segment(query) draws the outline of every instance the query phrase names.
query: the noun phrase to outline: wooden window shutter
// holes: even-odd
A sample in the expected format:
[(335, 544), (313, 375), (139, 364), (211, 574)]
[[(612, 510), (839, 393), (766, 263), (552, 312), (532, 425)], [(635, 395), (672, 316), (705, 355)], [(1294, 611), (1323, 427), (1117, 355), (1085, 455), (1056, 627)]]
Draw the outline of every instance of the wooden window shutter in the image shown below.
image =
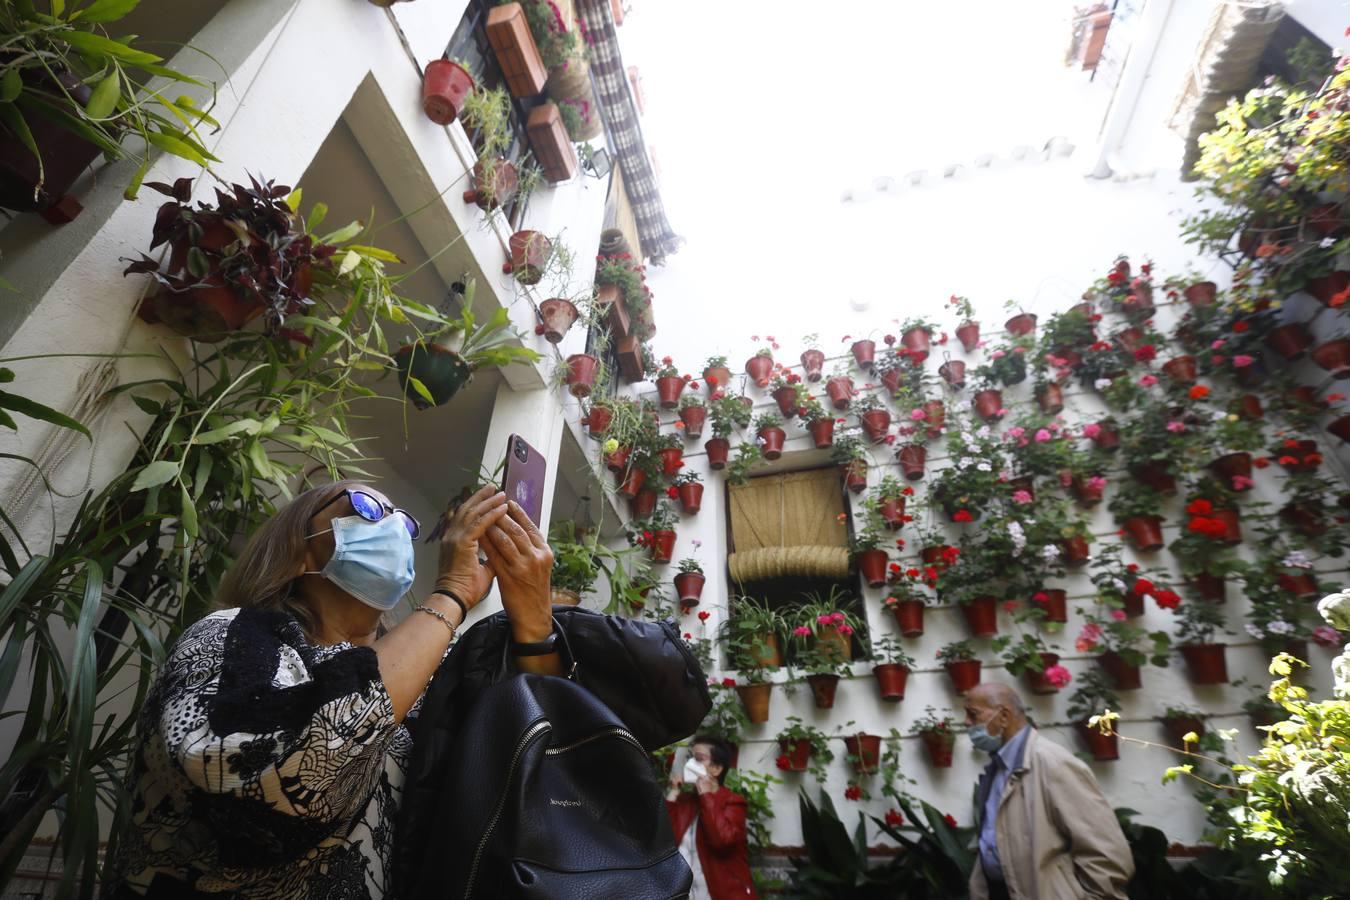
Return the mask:
[(731, 578), (740, 583), (789, 576), (801, 576), (844, 579), (848, 574), (847, 525), (838, 518), (846, 512), (836, 467), (757, 477), (745, 484), (729, 486), (732, 553), (727, 557)]

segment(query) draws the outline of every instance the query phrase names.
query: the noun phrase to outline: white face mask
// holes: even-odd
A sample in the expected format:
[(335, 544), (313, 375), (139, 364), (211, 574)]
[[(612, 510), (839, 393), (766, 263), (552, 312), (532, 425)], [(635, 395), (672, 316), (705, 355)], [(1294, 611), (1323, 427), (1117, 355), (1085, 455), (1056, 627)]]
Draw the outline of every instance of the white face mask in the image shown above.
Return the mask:
[(683, 779), (685, 783), (692, 784), (696, 783), (699, 777), (706, 775), (707, 771), (706, 767), (695, 758), (691, 757), (685, 761), (683, 772)]

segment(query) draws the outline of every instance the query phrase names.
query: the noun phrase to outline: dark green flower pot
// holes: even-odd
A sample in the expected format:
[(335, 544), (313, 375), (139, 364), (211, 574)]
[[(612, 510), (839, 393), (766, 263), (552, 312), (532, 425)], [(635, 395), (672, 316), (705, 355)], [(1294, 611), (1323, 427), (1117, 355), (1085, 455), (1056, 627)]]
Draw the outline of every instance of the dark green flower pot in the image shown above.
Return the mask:
[[(420, 341), (401, 347), (393, 356), (399, 371), (399, 379), (406, 395), (418, 409), (425, 409), (432, 405), (439, 406), (446, 403), (471, 380), (472, 370), (460, 354), (439, 345)], [(417, 379), (429, 392), (435, 403), (431, 404), (411, 386), (409, 376)]]

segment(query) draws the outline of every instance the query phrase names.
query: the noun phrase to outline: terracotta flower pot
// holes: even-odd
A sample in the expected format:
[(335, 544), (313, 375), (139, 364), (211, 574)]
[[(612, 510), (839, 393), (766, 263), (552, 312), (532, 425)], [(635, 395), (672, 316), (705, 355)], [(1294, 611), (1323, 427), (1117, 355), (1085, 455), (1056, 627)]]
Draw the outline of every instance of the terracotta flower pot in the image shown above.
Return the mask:
[(774, 391), (771, 395), (777, 404), (780, 413), (785, 420), (795, 417), (798, 411), (797, 392), (792, 386), (784, 386)]
[(903, 375), (903, 371), (898, 367), (893, 367), (883, 371), (878, 374), (879, 379), (886, 388), (889, 395), (894, 396), (899, 389), (900, 381)]
[(869, 339), (864, 339), (853, 342), (851, 349), (856, 362), (861, 370), (870, 371), (874, 365), (875, 347), (875, 342)]
[(888, 702), (897, 702), (904, 699), (906, 683), (910, 671), (907, 667), (897, 664), (882, 664), (874, 667), (873, 671), (879, 688), (881, 699)]
[(997, 599), (992, 596), (981, 596), (973, 599), (968, 602), (958, 604), (969, 630), (974, 637), (985, 637), (995, 635), (998, 631), (997, 618)]
[(514, 233), (508, 241), (510, 257), (504, 269), (522, 284), (533, 285), (542, 280), (543, 274), (552, 253), (552, 244), (549, 238), (537, 231), (523, 230)]
[[(144, 305), (140, 314), (142, 319), (153, 324), (164, 324), (177, 333), (204, 343), (216, 343), (244, 326), (263, 313), (264, 307), (255, 300), (245, 296), (226, 284), (222, 276), (210, 275), (199, 285), (177, 292), (164, 287)], [(422, 346), (435, 346), (424, 342)]]
[(980, 339), (980, 326), (978, 322), (970, 321), (963, 323), (957, 327), (955, 332), (958, 339), (967, 353), (973, 352), (978, 346)]
[(1328, 275), (1308, 280), (1304, 289), (1324, 305), (1330, 305), (1337, 294), (1343, 293), (1350, 285), (1350, 271), (1337, 271)]
[(821, 379), (825, 356), (821, 350), (806, 350), (801, 354), (800, 358), (806, 380), (810, 382), (817, 382)]
[(1275, 327), (1266, 334), (1265, 341), (1267, 346), (1285, 359), (1291, 361), (1301, 356), (1312, 344), (1312, 337), (1301, 323), (1289, 323)]
[(677, 475), (683, 464), (683, 450), (678, 446), (673, 448), (664, 448), (659, 451), (659, 455), (662, 462), (662, 470), (665, 475)]
[(925, 425), (926, 433), (930, 439), (936, 438), (941, 432), (945, 425), (945, 403), (940, 400), (933, 400), (924, 402), (922, 408), (925, 414)]
[(1237, 414), (1245, 418), (1252, 419), (1262, 419), (1264, 416), (1264, 411), (1259, 397), (1253, 394), (1243, 394), (1237, 400), (1235, 406), (1235, 410)]
[(773, 633), (761, 634), (756, 637), (757, 648), (751, 651), (755, 664), (764, 668), (780, 668), (783, 664), (783, 658), (780, 644), (777, 635)]
[(935, 566), (941, 564), (946, 547), (943, 545), (927, 546), (922, 549), (920, 554), (922, 562), (927, 566)]
[(590, 409), (586, 418), (586, 426), (590, 437), (597, 439), (601, 437), (613, 419), (613, 411), (606, 407), (595, 406)]
[(465, 99), (474, 87), (473, 76), (456, 62), (442, 59), (429, 62), (425, 67), (423, 85), (423, 109), (428, 118), (437, 124), (444, 126), (453, 123), (461, 110)]
[(715, 367), (707, 367), (703, 372), (703, 379), (710, 394), (714, 393), (718, 390), (725, 390), (729, 385), (731, 378), (730, 368), (723, 366)]
[(1310, 504), (1301, 502), (1291, 502), (1282, 507), (1279, 512), (1280, 518), (1298, 533), (1307, 536), (1316, 536), (1323, 530), (1324, 522), (1324, 516), (1320, 509)]
[(1184, 737), (1189, 733), (1194, 733), (1198, 736), (1202, 736), (1205, 730), (1204, 721), (1199, 716), (1179, 715), (1165, 716), (1161, 722), (1169, 737), (1173, 742), (1171, 746), (1177, 749), (1185, 749)]
[(871, 443), (879, 443), (885, 439), (891, 418), (889, 411), (882, 409), (875, 409), (862, 413), (860, 419), (864, 432)]
[(1190, 585), (1204, 601), (1216, 604), (1224, 604), (1226, 600), (1226, 580), (1224, 576), (1203, 572), (1193, 576), (1190, 581)]
[[(1233, 491), (1243, 492), (1251, 489), (1252, 467), (1252, 461), (1251, 454), (1246, 452), (1228, 453), (1212, 461), (1210, 467), (1226, 487)], [(1235, 484), (1235, 479), (1246, 479), (1240, 483), (1240, 487)]]
[(623, 471), (627, 468), (629, 459), (631, 455), (631, 448), (626, 446), (620, 446), (612, 452), (605, 455), (605, 465), (612, 472), (618, 473)]
[(1304, 599), (1317, 597), (1320, 593), (1315, 576), (1310, 573), (1296, 575), (1282, 574), (1277, 575), (1277, 583), (1280, 588), (1298, 598)]
[(888, 529), (894, 531), (903, 527), (906, 507), (906, 499), (902, 497), (881, 498), (878, 509), (883, 522)]
[(886, 551), (881, 549), (870, 549), (860, 553), (857, 558), (857, 566), (860, 574), (869, 587), (876, 588), (884, 586), (886, 579), (886, 570), (888, 559)]
[(1003, 400), (1001, 391), (994, 389), (986, 389), (975, 393), (973, 400), (973, 406), (976, 413), (987, 422), (996, 420), (1000, 416), (1000, 412), (1003, 408)]
[(1144, 615), (1145, 611), (1144, 597), (1131, 591), (1126, 591), (1122, 598), (1123, 611), (1128, 618), (1137, 618)]
[(474, 204), (484, 211), (490, 211), (510, 202), (517, 192), (519, 181), (519, 173), (515, 164), (503, 157), (497, 157), (493, 159), (481, 158), (473, 167), (473, 189), (463, 192), (463, 199), (466, 204)]
[(1076, 371), (1083, 364), (1083, 358), (1081, 353), (1074, 349), (1066, 345), (1060, 345), (1054, 349), (1054, 355), (1062, 359), (1066, 368)]
[(1153, 293), (1152, 286), (1147, 283), (1140, 283), (1132, 287), (1130, 292), (1121, 301), (1121, 311), (1133, 321), (1141, 321), (1151, 318), (1156, 310), (1153, 300)]
[(921, 327), (916, 327), (905, 332), (901, 337), (901, 343), (910, 353), (914, 360), (915, 364), (919, 364), (926, 360), (930, 351), (931, 336), (927, 330)]
[(1214, 510), (1211, 517), (1223, 523), (1226, 528), (1220, 540), (1230, 545), (1236, 545), (1243, 542), (1240, 519), (1238, 511), (1232, 508)]
[(1158, 550), (1163, 546), (1162, 525), (1162, 519), (1157, 516), (1137, 516), (1124, 520), (1124, 529), (1138, 550), (1142, 552), (1150, 552)]
[(711, 469), (716, 470), (724, 469), (728, 461), (730, 443), (727, 438), (716, 437), (705, 442), (704, 446)]
[(738, 684), (735, 688), (744, 707), (749, 722), (753, 724), (762, 724), (768, 720), (771, 695), (772, 683), (757, 683), (742, 685)]
[(1005, 328), (1010, 335), (1019, 336), (1030, 334), (1035, 328), (1037, 321), (1037, 317), (1035, 314), (1021, 313), (1010, 318), (1005, 324)]
[(832, 446), (835, 421), (831, 418), (822, 418), (811, 421), (807, 426), (816, 449), (825, 449)]
[(699, 603), (706, 579), (704, 574), (696, 572), (681, 572), (674, 576), (674, 584), (680, 603), (686, 606), (693, 606)]
[(1063, 540), (1060, 545), (1062, 553), (1061, 558), (1065, 565), (1074, 568), (1080, 567), (1088, 562), (1090, 558), (1090, 548), (1087, 539), (1081, 536), (1074, 536)]
[(1085, 720), (1075, 723), (1075, 729), (1095, 761), (1113, 761), (1119, 759), (1118, 737), (1114, 732), (1110, 734), (1102, 734), (1098, 729), (1090, 727)]
[(892, 614), (903, 637), (916, 637), (924, 634), (924, 619), (925, 603), (918, 599), (904, 599), (891, 606)]
[[(459, 353), (433, 343), (418, 341), (402, 347), (395, 353), (394, 357), (404, 391), (418, 409), (442, 405), (450, 400), (472, 378), (472, 371)], [(421, 382), (431, 396), (431, 404), (412, 386), (412, 377)]]
[(540, 314), (543, 319), (544, 336), (547, 341), (555, 344), (560, 342), (579, 316), (578, 310), (570, 301), (560, 298), (551, 298), (540, 302)]
[(1060, 687), (1051, 682), (1045, 675), (1045, 671), (1058, 664), (1060, 658), (1058, 654), (1042, 652), (1040, 654), (1042, 666), (1042, 671), (1028, 670), (1023, 673), (1023, 679), (1032, 693), (1040, 695), (1059, 693)]
[(1103, 500), (1103, 488), (1089, 484), (1090, 479), (1084, 479), (1074, 476), (1072, 481), (1070, 490), (1079, 504), (1088, 507), (1096, 506)]
[(1129, 474), (1137, 481), (1165, 495), (1175, 494), (1177, 489), (1175, 477), (1163, 463), (1149, 463), (1129, 468)]
[(956, 737), (952, 731), (929, 731), (921, 732), (919, 736), (927, 754), (931, 766), (935, 768), (951, 768), (953, 760), (953, 753)]
[(1319, 367), (1329, 372), (1333, 379), (1343, 379), (1350, 378), (1350, 339), (1338, 338), (1326, 342), (1316, 347), (1311, 351), (1310, 358)]
[(656, 385), (660, 407), (664, 409), (675, 409), (678, 405), (680, 396), (684, 389), (686, 382), (679, 376), (664, 376), (656, 379)]
[(1044, 589), (1035, 593), (1046, 595), (1044, 600), (1036, 600), (1034, 594), (1030, 604), (1045, 613), (1045, 621), (1051, 623), (1058, 623), (1062, 624), (1067, 622), (1067, 598), (1066, 591), (1062, 589)]
[(768, 385), (774, 362), (771, 356), (757, 355), (746, 361), (745, 368), (746, 373), (756, 385), (762, 388)]
[(848, 756), (852, 757), (851, 762), (853, 770), (856, 774), (871, 774), (877, 771), (879, 764), (881, 741), (881, 737), (877, 735), (861, 733), (853, 735), (845, 736), (843, 740)]
[(646, 473), (637, 466), (632, 466), (622, 472), (616, 473), (616, 480), (618, 484), (616, 494), (624, 499), (635, 500), (642, 490), (646, 479)]
[(636, 520), (645, 519), (654, 511), (658, 496), (654, 489), (644, 486), (630, 499), (629, 504), (631, 517)]
[(766, 460), (775, 460), (781, 457), (786, 434), (782, 428), (776, 427), (769, 427), (758, 430), (757, 435), (761, 443), (761, 452)]
[(1127, 353), (1132, 354), (1143, 344), (1145, 337), (1143, 330), (1134, 326), (1130, 326), (1114, 333), (1113, 338), (1119, 347)]
[(921, 444), (906, 444), (901, 447), (897, 454), (898, 461), (904, 475), (908, 480), (915, 481), (920, 480), (924, 477), (926, 460), (926, 447)]
[(552, 587), (550, 591), (550, 605), (577, 606), (581, 601), (580, 595), (575, 591), (564, 588)]
[(982, 662), (978, 660), (959, 660), (945, 663), (945, 668), (955, 691), (959, 695), (963, 695), (980, 683)]
[(1129, 663), (1115, 651), (1107, 651), (1097, 657), (1098, 666), (1109, 676), (1117, 690), (1137, 690), (1141, 688), (1142, 683), (1140, 666)]
[(1197, 364), (1194, 356), (1184, 355), (1173, 358), (1161, 366), (1162, 371), (1173, 381), (1179, 384), (1192, 384), (1197, 378)]
[(1036, 386), (1036, 398), (1042, 413), (1053, 416), (1061, 412), (1064, 407), (1064, 399), (1063, 390), (1058, 384), (1049, 383)]
[(806, 676), (812, 692), (814, 702), (817, 709), (829, 709), (833, 708), (839, 680), (839, 676), (832, 674), (814, 674)]
[(705, 426), (707, 415), (707, 408), (702, 406), (691, 406), (682, 407), (679, 412), (680, 421), (684, 424), (683, 434), (686, 439), (696, 439), (701, 437)]
[(1099, 432), (1091, 439), (1097, 448), (1107, 452), (1117, 451), (1120, 445), (1119, 433), (1117, 429), (1098, 421)]
[(1327, 430), (1333, 435), (1344, 442), (1350, 442), (1350, 415), (1346, 415), (1338, 418), (1332, 422), (1327, 426)]
[(813, 750), (810, 738), (799, 738), (797, 739), (779, 739), (780, 757), (786, 757), (787, 765), (780, 768), (784, 771), (799, 772), (807, 771)]
[(1226, 665), (1226, 647), (1222, 644), (1184, 644), (1179, 648), (1187, 666), (1188, 674), (1192, 683), (1198, 685), (1212, 685), (1223, 684), (1228, 681)]
[(867, 487), (867, 460), (857, 459), (840, 466), (840, 469), (845, 481), (845, 485), (849, 491), (856, 494), (862, 492)]
[(1183, 291), (1183, 295), (1187, 303), (1196, 308), (1212, 306), (1215, 301), (1217, 292), (1217, 285), (1210, 281), (1201, 281), (1186, 287)]
[(850, 405), (853, 387), (852, 379), (846, 376), (835, 376), (828, 379), (826, 383), (826, 392), (834, 408), (838, 410), (846, 410)]
[(948, 385), (954, 389), (958, 390), (964, 387), (966, 382), (966, 365), (964, 361), (948, 359), (938, 369), (940, 375)]
[(701, 508), (701, 502), (705, 487), (699, 483), (680, 484), (677, 489), (679, 498), (683, 512), (689, 515), (697, 514)]
[(660, 530), (653, 533), (653, 537), (650, 549), (652, 563), (669, 563), (673, 554), (677, 534), (672, 530)]

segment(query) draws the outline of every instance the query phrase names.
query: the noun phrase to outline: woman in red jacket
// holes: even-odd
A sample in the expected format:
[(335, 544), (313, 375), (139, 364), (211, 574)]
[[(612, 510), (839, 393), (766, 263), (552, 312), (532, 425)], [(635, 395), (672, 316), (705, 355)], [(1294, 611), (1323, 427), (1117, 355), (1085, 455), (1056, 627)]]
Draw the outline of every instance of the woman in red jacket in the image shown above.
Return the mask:
[(747, 806), (745, 798), (727, 788), (724, 783), (730, 762), (730, 748), (719, 738), (696, 736), (683, 769), (673, 772), (667, 797), (667, 808), (680, 850), (695, 874), (689, 900), (758, 900), (748, 863), (746, 819)]

